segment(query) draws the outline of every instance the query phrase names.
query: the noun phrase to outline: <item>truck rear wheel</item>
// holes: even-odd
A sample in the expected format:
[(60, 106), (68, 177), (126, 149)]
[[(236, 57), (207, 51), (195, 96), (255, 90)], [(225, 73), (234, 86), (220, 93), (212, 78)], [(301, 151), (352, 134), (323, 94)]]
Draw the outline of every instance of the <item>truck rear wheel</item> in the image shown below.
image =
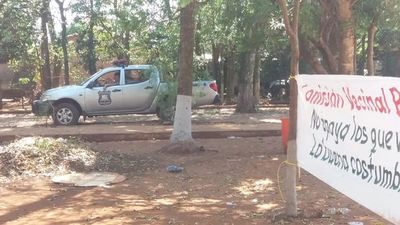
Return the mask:
[(62, 103), (55, 105), (52, 116), (55, 125), (65, 125), (65, 126), (77, 124), (80, 116), (80, 114), (77, 108), (73, 104), (69, 103)]

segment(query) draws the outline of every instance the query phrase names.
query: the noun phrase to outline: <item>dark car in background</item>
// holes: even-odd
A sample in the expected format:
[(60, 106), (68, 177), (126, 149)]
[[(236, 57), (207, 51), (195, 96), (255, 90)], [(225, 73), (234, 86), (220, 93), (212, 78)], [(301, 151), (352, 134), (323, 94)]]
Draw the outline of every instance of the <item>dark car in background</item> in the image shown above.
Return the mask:
[(272, 103), (288, 103), (289, 101), (289, 95), (290, 91), (289, 80), (287, 79), (282, 79), (278, 80), (275, 80), (266, 85), (266, 96), (268, 100)]

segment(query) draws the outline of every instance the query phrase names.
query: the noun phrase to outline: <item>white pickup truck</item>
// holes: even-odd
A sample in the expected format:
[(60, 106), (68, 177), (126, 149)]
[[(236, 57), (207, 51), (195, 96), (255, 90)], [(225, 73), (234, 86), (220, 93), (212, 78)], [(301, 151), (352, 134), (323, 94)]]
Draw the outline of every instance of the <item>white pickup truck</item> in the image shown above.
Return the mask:
[[(50, 89), (43, 93), (40, 99), (32, 102), (32, 111), (36, 116), (51, 115), (55, 125), (73, 125), (78, 123), (80, 116), (120, 115), (125, 114), (160, 114), (160, 108), (158, 103), (164, 94), (161, 93), (167, 93), (168, 85), (162, 81), (162, 77), (157, 67), (150, 65), (131, 65), (125, 66), (108, 67), (99, 71), (79, 85), (66, 86)], [(217, 85), (215, 81), (195, 81), (193, 84), (193, 106), (212, 104), (219, 102), (219, 98)]]

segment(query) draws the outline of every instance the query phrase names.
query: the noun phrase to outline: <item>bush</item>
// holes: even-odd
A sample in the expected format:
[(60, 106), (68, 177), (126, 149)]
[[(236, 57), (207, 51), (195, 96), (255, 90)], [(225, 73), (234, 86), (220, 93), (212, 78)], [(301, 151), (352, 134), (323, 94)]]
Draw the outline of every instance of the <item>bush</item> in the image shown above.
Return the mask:
[(169, 122), (173, 121), (175, 110), (177, 94), (177, 83), (175, 82), (167, 82), (165, 86), (163, 87), (162, 88), (158, 95), (157, 107), (158, 109), (157, 115), (160, 119), (162, 121), (167, 121)]

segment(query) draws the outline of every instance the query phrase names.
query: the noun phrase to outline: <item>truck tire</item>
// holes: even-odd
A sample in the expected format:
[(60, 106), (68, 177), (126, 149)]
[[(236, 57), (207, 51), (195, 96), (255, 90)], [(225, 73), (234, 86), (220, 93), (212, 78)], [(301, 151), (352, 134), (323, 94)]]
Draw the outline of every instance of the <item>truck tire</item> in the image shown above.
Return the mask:
[(55, 104), (52, 116), (53, 121), (55, 125), (63, 125), (67, 126), (72, 125), (76, 125), (78, 122), (80, 115), (80, 114), (76, 106), (70, 103), (61, 103), (56, 105)]

